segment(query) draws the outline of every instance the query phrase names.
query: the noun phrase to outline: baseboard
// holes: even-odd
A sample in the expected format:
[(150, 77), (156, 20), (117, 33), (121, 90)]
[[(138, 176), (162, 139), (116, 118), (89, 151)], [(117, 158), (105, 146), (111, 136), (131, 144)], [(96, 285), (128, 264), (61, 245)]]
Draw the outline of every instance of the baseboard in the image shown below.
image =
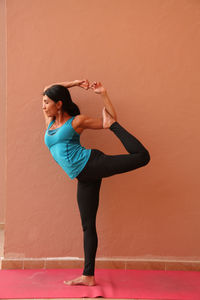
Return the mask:
[[(95, 269), (124, 269), (153, 270), (169, 270), (196, 271), (200, 271), (200, 261), (189, 261), (167, 260), (159, 260), (125, 259), (114, 259), (96, 258), (95, 265)], [(82, 258), (73, 259), (69, 258), (28, 258), (20, 259), (18, 258), (14, 259), (1, 257), (1, 269), (52, 269), (59, 268), (57, 269), (79, 268), (83, 268), (84, 262)]]

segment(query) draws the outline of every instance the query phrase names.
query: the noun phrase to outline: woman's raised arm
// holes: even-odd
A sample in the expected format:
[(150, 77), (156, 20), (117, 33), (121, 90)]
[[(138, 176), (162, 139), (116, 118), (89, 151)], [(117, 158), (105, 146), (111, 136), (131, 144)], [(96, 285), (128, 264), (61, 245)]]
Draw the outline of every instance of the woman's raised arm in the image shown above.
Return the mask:
[(45, 119), (45, 121), (46, 129), (47, 129), (50, 123), (50, 122), (54, 120), (54, 117), (48, 117), (44, 110), (43, 111)]
[(57, 82), (47, 86), (44, 89), (44, 91), (53, 85), (61, 85), (67, 88), (72, 88), (70, 87), (78, 86), (83, 88), (87, 90), (88, 88), (89, 90), (89, 81), (86, 79), (82, 80), (77, 80), (71, 81)]
[(90, 85), (90, 89), (91, 88), (93, 89), (95, 93), (100, 94), (103, 98), (104, 104), (106, 109), (111, 116), (117, 121), (117, 115), (113, 105), (112, 105), (111, 101), (108, 96), (108, 94), (106, 90), (102, 85), (99, 81), (99, 83), (95, 82), (94, 82)]

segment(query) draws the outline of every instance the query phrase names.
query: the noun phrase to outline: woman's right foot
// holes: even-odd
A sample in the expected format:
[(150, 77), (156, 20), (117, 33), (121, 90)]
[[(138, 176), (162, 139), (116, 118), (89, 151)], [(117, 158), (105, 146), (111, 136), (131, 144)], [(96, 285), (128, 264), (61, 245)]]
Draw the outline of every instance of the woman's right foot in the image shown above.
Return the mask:
[(107, 112), (107, 111), (105, 107), (104, 107), (102, 112), (103, 118), (103, 127), (104, 129), (109, 128), (110, 128), (111, 125), (115, 122), (117, 121)]
[(81, 285), (92, 286), (96, 285), (96, 283), (94, 277), (95, 276), (91, 276), (81, 275), (81, 276), (74, 279), (68, 281), (64, 281), (65, 284), (70, 285)]

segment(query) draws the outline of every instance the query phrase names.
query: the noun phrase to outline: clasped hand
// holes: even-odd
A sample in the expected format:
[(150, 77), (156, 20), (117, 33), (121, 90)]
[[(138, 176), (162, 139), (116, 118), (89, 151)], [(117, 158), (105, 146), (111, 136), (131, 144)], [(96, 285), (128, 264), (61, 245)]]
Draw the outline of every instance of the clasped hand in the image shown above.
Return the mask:
[(87, 90), (89, 89), (93, 89), (95, 93), (100, 94), (104, 93), (106, 91), (104, 87), (102, 86), (101, 82), (98, 82), (98, 83), (95, 81), (91, 83), (86, 79), (82, 80), (75, 80), (77, 86), (81, 86), (79, 87), (83, 88)]

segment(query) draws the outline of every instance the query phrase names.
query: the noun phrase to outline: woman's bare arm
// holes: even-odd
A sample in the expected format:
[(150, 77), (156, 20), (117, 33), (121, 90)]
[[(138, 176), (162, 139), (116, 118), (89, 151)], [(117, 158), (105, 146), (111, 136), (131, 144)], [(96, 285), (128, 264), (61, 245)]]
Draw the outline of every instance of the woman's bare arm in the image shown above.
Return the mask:
[(51, 85), (45, 86), (44, 91), (50, 87), (54, 85), (62, 85), (67, 88), (73, 87), (78, 85), (77, 84), (76, 80), (74, 81), (70, 81), (60, 82), (52, 83)]
[(95, 93), (100, 94), (103, 99), (104, 103), (104, 105), (109, 114), (117, 121), (117, 115), (113, 105), (112, 104), (110, 98), (109, 99), (108, 94), (106, 90), (102, 85), (101, 82), (97, 83), (98, 82), (94, 82), (90, 85), (90, 89), (91, 88), (93, 89)]
[(78, 128), (89, 129), (103, 129), (103, 117), (99, 118), (92, 118), (82, 114), (81, 115), (77, 115), (75, 119), (73, 121), (73, 125), (74, 129)]
[[(89, 129), (103, 129), (103, 117), (99, 118), (91, 118), (85, 115), (78, 115), (73, 121), (73, 126), (76, 130), (76, 128)], [(117, 121), (117, 115), (113, 105), (112, 105), (111, 101), (108, 96), (106, 89), (103, 87), (101, 83), (94, 82), (88, 86), (94, 90), (94, 92), (101, 95), (103, 99), (105, 107), (108, 113)]]
[(45, 119), (45, 124), (47, 129), (48, 127), (50, 123), (50, 122), (54, 120), (54, 117), (48, 117), (45, 112), (43, 109), (43, 111)]
[(57, 82), (47, 86), (44, 89), (44, 91), (53, 85), (61, 85), (67, 88), (69, 88), (73, 87), (78, 86), (87, 90), (89, 89), (89, 81), (86, 79), (82, 80), (77, 80), (71, 81)]

